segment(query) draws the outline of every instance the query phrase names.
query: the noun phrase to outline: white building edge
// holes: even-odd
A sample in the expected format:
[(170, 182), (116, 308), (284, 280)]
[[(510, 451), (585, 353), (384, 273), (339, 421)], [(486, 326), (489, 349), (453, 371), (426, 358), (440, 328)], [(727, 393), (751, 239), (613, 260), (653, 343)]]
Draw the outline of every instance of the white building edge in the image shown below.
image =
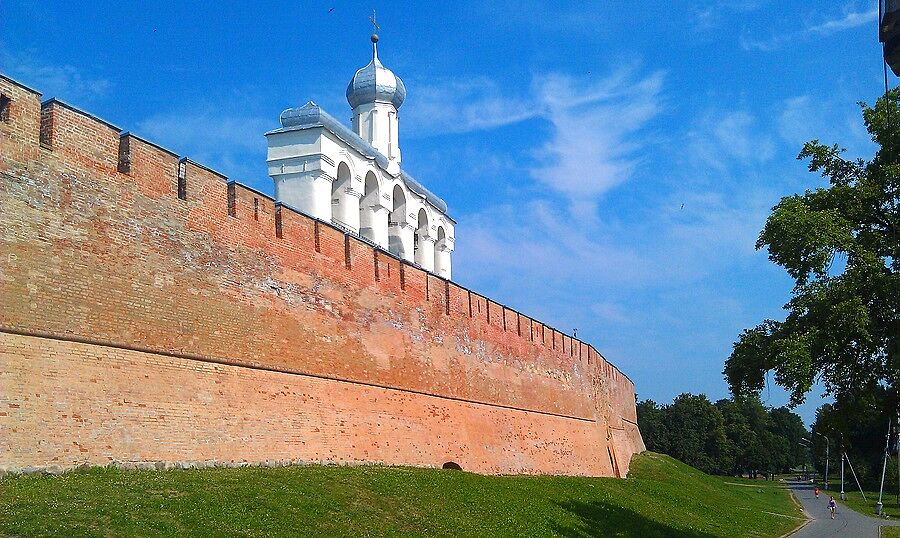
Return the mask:
[(373, 57), (370, 63), (356, 72), (347, 89), (347, 98), (353, 111), (352, 131), (311, 101), (302, 107), (285, 110), (280, 117), (282, 127), (266, 133), (268, 143), (267, 166), (274, 183), (276, 200), (317, 219), (331, 223), (370, 242), (394, 255), (446, 279), (451, 279), (451, 254), (454, 249), (454, 221), (447, 213), (447, 204), (401, 170), (398, 130), (398, 110), (405, 99), (406, 91), (402, 81), (380, 62), (377, 53), (377, 35), (372, 35)]

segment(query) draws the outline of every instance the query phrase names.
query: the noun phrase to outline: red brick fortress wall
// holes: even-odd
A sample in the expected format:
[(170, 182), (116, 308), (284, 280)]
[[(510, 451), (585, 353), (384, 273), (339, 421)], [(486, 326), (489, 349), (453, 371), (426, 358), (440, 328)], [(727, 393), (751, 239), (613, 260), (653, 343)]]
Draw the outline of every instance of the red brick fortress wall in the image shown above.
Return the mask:
[(631, 454), (644, 448), (636, 425), (633, 383), (590, 346), (482, 296), (419, 269), (203, 167), (57, 100), (41, 103), (39, 94), (0, 76), (0, 92), (11, 99), (8, 117), (0, 126), (0, 467), (72, 466), (84, 463), (201, 461), (214, 463), (276, 461), (374, 462), (436, 466), (451, 460), (475, 472), (625, 475)]

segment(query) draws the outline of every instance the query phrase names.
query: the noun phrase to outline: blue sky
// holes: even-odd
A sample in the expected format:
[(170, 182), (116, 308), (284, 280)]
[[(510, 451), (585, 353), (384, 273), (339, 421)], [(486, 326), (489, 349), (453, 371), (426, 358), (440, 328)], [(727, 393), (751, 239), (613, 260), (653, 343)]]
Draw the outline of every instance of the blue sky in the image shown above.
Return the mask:
[[(378, 8), (381, 60), (405, 80), (409, 95), (399, 114), (404, 168), (446, 200), (457, 222), (454, 279), (562, 330), (575, 329), (634, 379), (639, 397), (665, 402), (681, 392), (703, 392), (715, 399), (728, 396), (721, 369), (739, 332), (767, 317), (781, 318), (793, 283), (753, 245), (770, 209), (781, 196), (823, 184), (794, 159), (805, 139), (839, 142), (854, 156), (870, 156), (874, 149), (862, 126), (857, 100), (874, 101), (883, 88), (874, 1), (708, 0), (662, 2), (593, 2), (558, 8), (547, 2), (247, 2), (46, 2), (11, 0), (3, 3), (0, 25), (0, 71), (198, 161), (265, 192), (273, 192), (265, 170), (265, 131), (277, 127), (281, 110), (313, 100), (342, 120), (351, 116), (343, 93), (352, 74), (370, 59), (368, 15)], [(821, 400), (819, 388), (799, 411), (808, 423)], [(762, 395), (771, 406), (786, 403), (784, 392), (773, 386)]]

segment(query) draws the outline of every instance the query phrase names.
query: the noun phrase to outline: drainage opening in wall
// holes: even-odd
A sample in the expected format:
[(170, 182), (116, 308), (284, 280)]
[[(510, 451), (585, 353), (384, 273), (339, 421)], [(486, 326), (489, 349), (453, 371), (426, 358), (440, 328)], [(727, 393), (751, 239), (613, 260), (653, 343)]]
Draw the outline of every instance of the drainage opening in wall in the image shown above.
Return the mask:
[(462, 470), (462, 467), (458, 464), (454, 462), (450, 461), (451, 462), (447, 462), (442, 465), (442, 469), (461, 470)]

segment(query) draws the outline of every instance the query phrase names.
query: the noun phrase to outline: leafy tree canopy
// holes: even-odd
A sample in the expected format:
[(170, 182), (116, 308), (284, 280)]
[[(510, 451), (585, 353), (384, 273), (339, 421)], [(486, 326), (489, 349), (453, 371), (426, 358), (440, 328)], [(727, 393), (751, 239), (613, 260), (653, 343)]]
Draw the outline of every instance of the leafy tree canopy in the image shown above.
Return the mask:
[[(851, 405), (846, 405), (839, 400), (832, 404), (825, 404), (817, 410), (813, 430), (817, 433), (812, 440), (814, 444), (816, 467), (820, 472), (824, 472), (826, 453), (830, 458), (830, 467), (833, 478), (840, 464), (840, 450), (846, 451), (857, 475), (866, 489), (878, 489), (880, 482), (888, 425), (895, 417), (895, 410), (888, 402), (888, 392), (882, 387), (878, 387), (873, 392), (860, 398)], [(887, 466), (886, 481), (886, 491), (897, 491), (897, 480), (900, 469), (896, 461), (896, 430), (889, 448), (892, 463)], [(829, 438), (830, 451), (826, 452), (826, 442), (824, 437)]]
[(767, 409), (756, 396), (735, 400), (720, 400), (712, 404), (705, 395), (681, 394), (669, 405), (659, 405), (650, 399), (637, 404), (638, 424), (648, 449), (670, 455), (708, 473), (725, 474), (751, 474), (786, 471), (807, 461), (808, 452), (798, 441), (809, 436), (800, 417), (786, 408)]
[(895, 409), (900, 379), (900, 187), (900, 87), (879, 100), (873, 109), (861, 102), (865, 124), (878, 148), (872, 161), (845, 159), (839, 146), (821, 144), (817, 139), (805, 144), (797, 159), (809, 160), (809, 170), (829, 179), (829, 187), (785, 197), (775, 206), (757, 242), (757, 249), (767, 248), (770, 260), (783, 267), (796, 282), (790, 302), (785, 306), (788, 313), (784, 321), (767, 320), (741, 334), (723, 371), (735, 397), (757, 393), (764, 387), (766, 372), (773, 371), (776, 383), (791, 391), (791, 405), (801, 404), (814, 383), (820, 379), (828, 393), (846, 402), (855, 402), (878, 387), (886, 387)]

